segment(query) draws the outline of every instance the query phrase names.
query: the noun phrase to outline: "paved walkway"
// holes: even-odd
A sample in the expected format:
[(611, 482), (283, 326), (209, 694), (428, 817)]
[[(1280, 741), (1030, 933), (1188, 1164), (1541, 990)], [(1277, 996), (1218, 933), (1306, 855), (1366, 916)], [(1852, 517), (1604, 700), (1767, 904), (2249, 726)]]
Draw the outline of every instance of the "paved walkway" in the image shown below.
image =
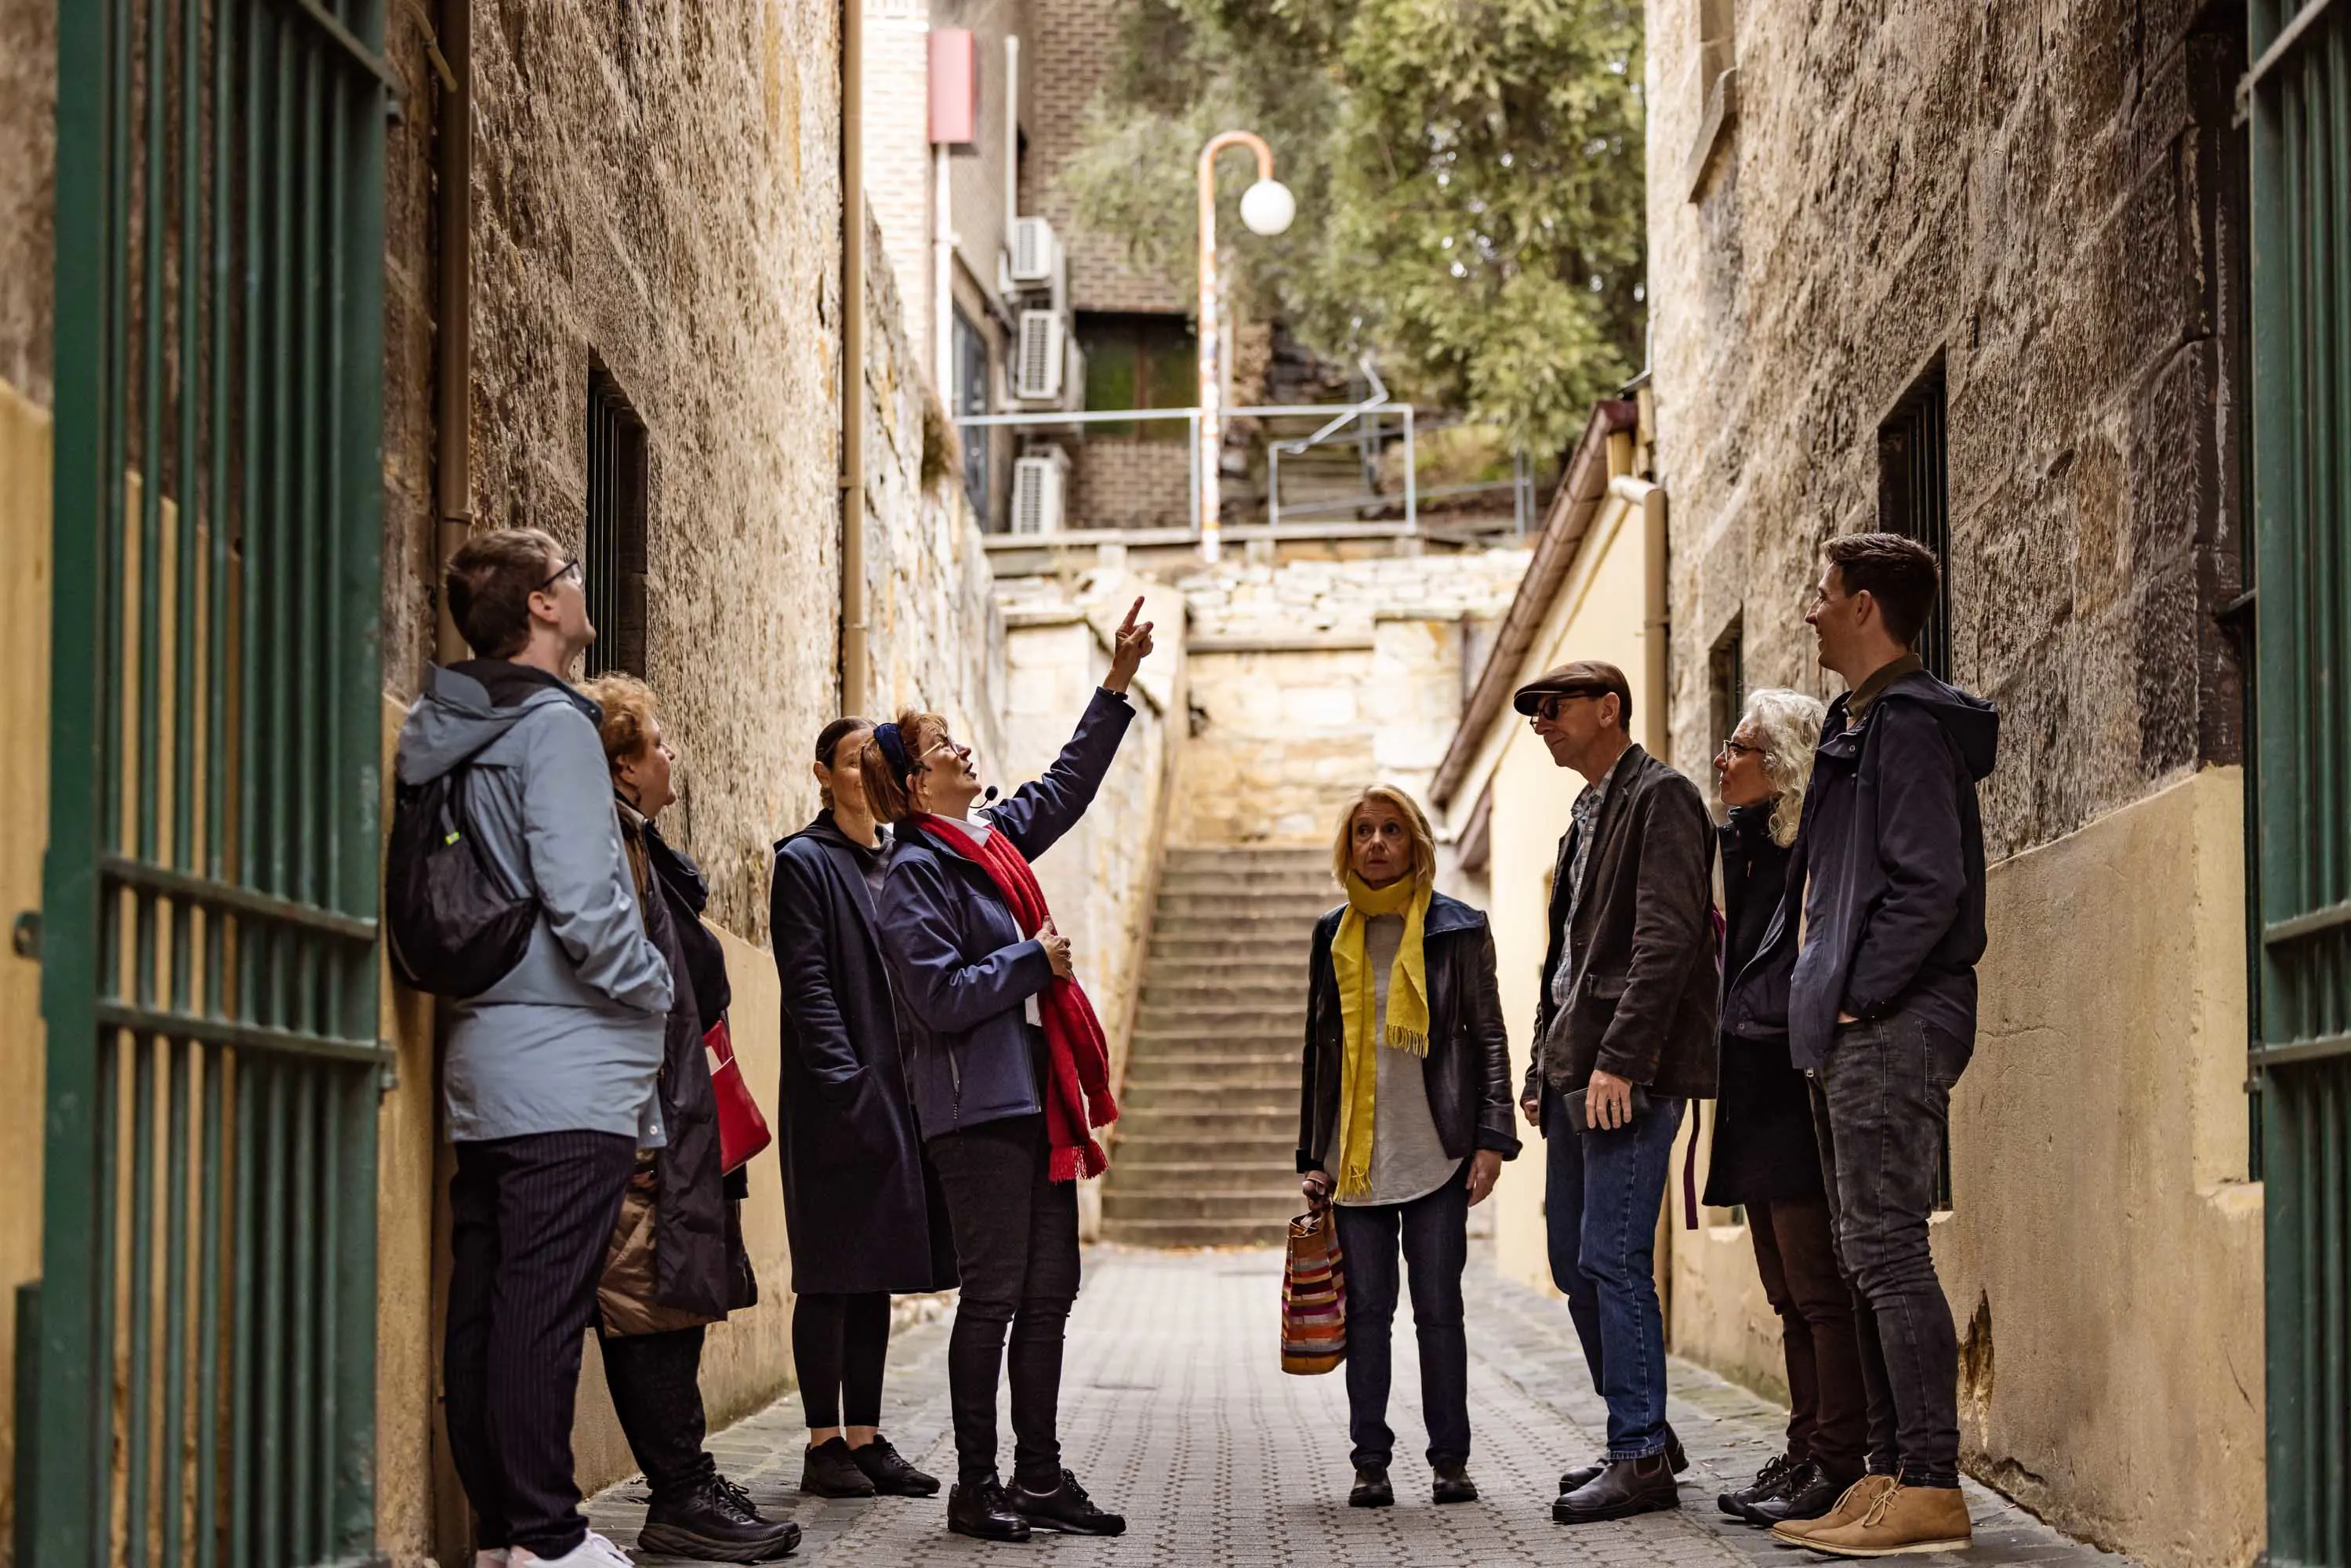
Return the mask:
[[(1562, 1302), (1501, 1280), (1474, 1254), (1469, 1276), (1470, 1398), (1480, 1502), (1438, 1509), (1428, 1501), (1407, 1306), (1401, 1313), (1391, 1423), (1399, 1431), (1396, 1508), (1350, 1510), (1343, 1376), (1285, 1376), (1276, 1358), (1280, 1254), (1270, 1251), (1161, 1252), (1109, 1248), (1093, 1249), (1071, 1328), (1063, 1393), (1063, 1444), (1069, 1463), (1100, 1501), (1128, 1514), (1129, 1534), (1108, 1542), (1040, 1535), (1029, 1546), (987, 1546), (946, 1534), (941, 1499), (844, 1501), (803, 1498), (796, 1490), (804, 1428), (798, 1399), (789, 1397), (712, 1440), (720, 1463), (768, 1512), (799, 1519), (807, 1537), (791, 1562), (899, 1566), (1043, 1559), (1061, 1568), (1102, 1565), (1472, 1564), (1533, 1563), (1651, 1568), (1828, 1561), (1786, 1551), (1715, 1511), (1715, 1493), (1745, 1481), (1778, 1448), (1785, 1413), (1696, 1367), (1673, 1365), (1673, 1419), (1692, 1457), (1679, 1512), (1567, 1530), (1548, 1516), (1559, 1469), (1599, 1451), (1605, 1413), (1590, 1388)], [(909, 1458), (946, 1480), (954, 1471), (945, 1388), (945, 1320), (902, 1333), (893, 1345), (886, 1432)], [(1917, 1559), (1922, 1563), (2093, 1564), (2126, 1568), (2126, 1561), (2072, 1542), (1970, 1481), (1978, 1548), (1967, 1556)], [(604, 1491), (590, 1505), (596, 1527), (631, 1547), (643, 1514), (640, 1482)]]

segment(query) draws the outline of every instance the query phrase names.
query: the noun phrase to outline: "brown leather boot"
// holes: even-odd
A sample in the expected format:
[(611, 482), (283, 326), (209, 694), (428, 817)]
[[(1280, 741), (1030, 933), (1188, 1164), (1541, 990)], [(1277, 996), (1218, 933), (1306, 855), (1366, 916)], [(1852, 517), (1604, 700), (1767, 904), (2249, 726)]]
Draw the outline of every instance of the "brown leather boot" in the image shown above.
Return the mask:
[(1802, 1542), (1807, 1550), (1849, 1558), (1871, 1558), (1963, 1550), (1972, 1544), (1971, 1523), (1960, 1489), (1907, 1487), (1896, 1483), (1855, 1520), (1830, 1530), (1815, 1530)]
[(1855, 1521), (1897, 1484), (1895, 1477), (1871, 1474), (1852, 1484), (1828, 1513), (1812, 1520), (1784, 1520), (1771, 1528), (1773, 1537), (1792, 1544), (1809, 1545), (1813, 1534)]

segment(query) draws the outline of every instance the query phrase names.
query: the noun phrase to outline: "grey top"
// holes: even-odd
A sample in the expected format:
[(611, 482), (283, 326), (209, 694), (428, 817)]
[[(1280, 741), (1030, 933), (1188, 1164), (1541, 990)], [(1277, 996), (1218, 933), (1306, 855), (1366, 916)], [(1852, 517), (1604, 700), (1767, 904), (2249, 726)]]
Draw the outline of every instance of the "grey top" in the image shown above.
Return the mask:
[(1560, 959), (1552, 977), (1552, 997), (1555, 1018), (1565, 1015), (1576, 976), (1576, 958), (1572, 942), (1574, 921), (1596, 821), (1611, 774), (1585, 788), (1572, 807), (1571, 843), (1564, 873), (1568, 879), (1569, 897)]
[(395, 769), (402, 783), (426, 782), (470, 761), (465, 799), (483, 850), (508, 888), (536, 894), (541, 913), (521, 962), (488, 991), (453, 1006), (444, 1078), (452, 1141), (483, 1141), (523, 1134), (586, 1130), (629, 1135), (648, 1148), (664, 1143), (654, 1091), (673, 988), (667, 963), (648, 937), (620, 835), (606, 761), (588, 701), (552, 677), (496, 682), (511, 706), (495, 705), (485, 681), (456, 670), (434, 668), (430, 688), (413, 706), (402, 727)]
[(1365, 956), (1374, 975), (1374, 1008), (1373, 1036), (1376, 1072), (1370, 1186), (1367, 1195), (1333, 1200), (1348, 1207), (1397, 1205), (1426, 1196), (1451, 1179), (1463, 1162), (1446, 1154), (1429, 1105), (1425, 1081), (1426, 1057), (1384, 1044), (1386, 1005), (1393, 967), (1403, 940), (1404, 917), (1394, 915), (1371, 916), (1365, 922)]

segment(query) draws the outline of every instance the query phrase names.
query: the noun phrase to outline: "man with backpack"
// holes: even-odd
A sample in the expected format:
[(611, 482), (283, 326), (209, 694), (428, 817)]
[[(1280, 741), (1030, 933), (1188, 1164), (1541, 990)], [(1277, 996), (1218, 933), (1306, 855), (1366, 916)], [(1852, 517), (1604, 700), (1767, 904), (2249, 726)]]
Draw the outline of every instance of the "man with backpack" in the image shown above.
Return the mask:
[[(402, 972), (456, 999), (451, 1005), (444, 1083), (457, 1168), (452, 1186), (453, 1255), (444, 1360), (451, 1455), (478, 1521), (477, 1568), (605, 1568), (630, 1561), (581, 1515), (569, 1440), (585, 1333), (594, 1317), (596, 1285), (638, 1149), (663, 1145), (654, 1091), (673, 977), (646, 933), (615, 814), (595, 706), (563, 677), (593, 639), (578, 562), (540, 529), (502, 529), (474, 537), (450, 560), (444, 588), (455, 624), (480, 658), (434, 670), (402, 728), (395, 768), (404, 812), (445, 779), (450, 827), (433, 835), (434, 849), (472, 840), (465, 868), (484, 889), (437, 877), (428, 894), (388, 897)], [(536, 905), (510, 968), (456, 986), (438, 985), (419, 953), (464, 946), (432, 923), (470, 917), (484, 905)], [(395, 825), (395, 845), (418, 841)]]

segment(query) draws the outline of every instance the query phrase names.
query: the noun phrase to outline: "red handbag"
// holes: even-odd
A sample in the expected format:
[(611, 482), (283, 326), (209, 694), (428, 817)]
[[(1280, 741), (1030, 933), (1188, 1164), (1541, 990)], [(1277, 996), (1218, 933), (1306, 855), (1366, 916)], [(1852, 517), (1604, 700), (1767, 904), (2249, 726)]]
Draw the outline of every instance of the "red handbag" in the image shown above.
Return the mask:
[(707, 1031), (704, 1040), (715, 1094), (720, 1134), (723, 1171), (730, 1173), (745, 1165), (771, 1144), (773, 1135), (765, 1117), (745, 1081), (736, 1058), (726, 1019), (723, 1018)]

